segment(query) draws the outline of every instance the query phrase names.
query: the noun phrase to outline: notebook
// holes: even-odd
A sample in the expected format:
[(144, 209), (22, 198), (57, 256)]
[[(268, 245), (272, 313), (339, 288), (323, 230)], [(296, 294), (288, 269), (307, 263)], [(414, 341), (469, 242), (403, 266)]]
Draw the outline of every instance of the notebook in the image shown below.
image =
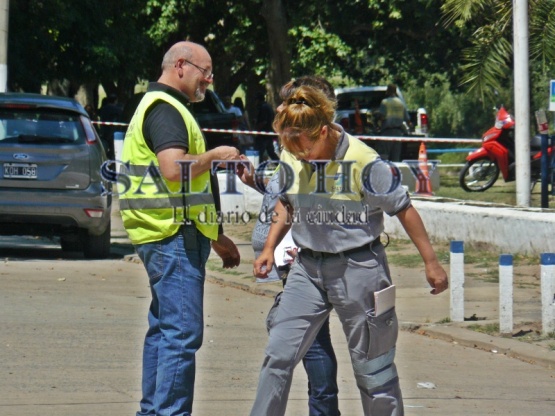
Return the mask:
[(375, 317), (379, 316), (388, 311), (395, 306), (395, 287), (396, 286), (392, 285), (380, 291), (374, 292), (375, 310)]

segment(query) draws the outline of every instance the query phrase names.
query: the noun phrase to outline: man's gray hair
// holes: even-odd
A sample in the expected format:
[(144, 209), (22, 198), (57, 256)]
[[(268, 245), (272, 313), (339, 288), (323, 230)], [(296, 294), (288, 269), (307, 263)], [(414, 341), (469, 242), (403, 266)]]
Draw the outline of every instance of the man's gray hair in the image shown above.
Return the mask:
[(162, 61), (161, 67), (162, 71), (166, 70), (174, 66), (177, 61), (182, 58), (187, 59), (191, 59), (192, 55), (191, 47), (185, 42), (181, 42), (172, 46), (165, 54)]

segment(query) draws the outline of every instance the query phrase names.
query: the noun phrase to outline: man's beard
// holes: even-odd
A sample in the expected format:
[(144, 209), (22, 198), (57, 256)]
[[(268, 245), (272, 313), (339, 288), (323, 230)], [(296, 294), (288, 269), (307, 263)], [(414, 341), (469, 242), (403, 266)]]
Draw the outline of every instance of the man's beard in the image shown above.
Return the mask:
[(205, 93), (201, 92), (200, 87), (198, 87), (195, 91), (194, 95), (195, 97), (195, 102), (199, 102), (204, 100), (205, 96)]

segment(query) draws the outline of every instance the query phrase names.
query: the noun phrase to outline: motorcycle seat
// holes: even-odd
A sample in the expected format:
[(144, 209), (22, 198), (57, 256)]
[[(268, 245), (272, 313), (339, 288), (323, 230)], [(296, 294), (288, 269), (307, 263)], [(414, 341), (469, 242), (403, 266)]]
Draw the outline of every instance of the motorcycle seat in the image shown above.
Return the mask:
[(530, 146), (531, 150), (534, 149), (540, 150), (541, 148), (541, 135), (538, 134), (533, 136), (532, 137), (530, 141)]

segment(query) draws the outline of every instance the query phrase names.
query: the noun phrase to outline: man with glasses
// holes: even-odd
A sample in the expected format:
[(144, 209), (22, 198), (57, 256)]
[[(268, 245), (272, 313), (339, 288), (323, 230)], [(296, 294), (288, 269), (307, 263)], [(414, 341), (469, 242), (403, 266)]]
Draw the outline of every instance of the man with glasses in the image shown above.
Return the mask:
[(195, 67), (203, 74), (204, 79), (208, 81), (212, 81), (214, 76), (210, 69), (204, 68), (201, 67), (188, 60), (184, 59), (183, 61), (186, 63)]
[(163, 57), (162, 74), (157, 82), (150, 83), (147, 91), (138, 106), (127, 130), (122, 156), (123, 171), (129, 179), (129, 188), (120, 194), (120, 210), (126, 230), (147, 271), (152, 297), (148, 315), (149, 326), (144, 343), (142, 386), (143, 395), (138, 416), (170, 415), (189, 416), (192, 411), (195, 374), (195, 353), (202, 345), (203, 331), (203, 290), (205, 278), (205, 265), (212, 247), (222, 259), (224, 269), (239, 265), (240, 257), (237, 247), (223, 232), (214, 215), (220, 209), (217, 181), (211, 174), (212, 162), (218, 160), (239, 160), (239, 152), (235, 147), (223, 146), (207, 151), (205, 140), (199, 126), (187, 108), (188, 102), (203, 101), (207, 88), (213, 79), (211, 58), (205, 48), (192, 42), (179, 42), (171, 47)]

